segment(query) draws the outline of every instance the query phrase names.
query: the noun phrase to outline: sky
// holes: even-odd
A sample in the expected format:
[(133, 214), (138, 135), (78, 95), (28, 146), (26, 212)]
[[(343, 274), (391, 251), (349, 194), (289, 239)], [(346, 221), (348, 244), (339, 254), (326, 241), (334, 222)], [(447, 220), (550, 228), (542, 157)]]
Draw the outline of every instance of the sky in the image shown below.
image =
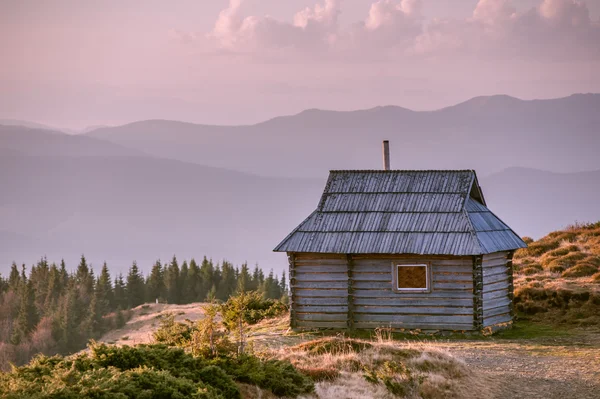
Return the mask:
[(145, 119), (171, 119), (210, 124), (247, 124), (312, 108), (351, 110), (391, 104), (418, 110), (438, 109), (480, 95), (507, 94), (525, 99), (561, 97), (583, 92), (600, 92), (600, 0), (248, 0), (108, 0), (104, 1), (56, 0), (6, 0), (0, 2), (0, 119), (19, 119), (79, 130), (88, 126), (122, 124)]

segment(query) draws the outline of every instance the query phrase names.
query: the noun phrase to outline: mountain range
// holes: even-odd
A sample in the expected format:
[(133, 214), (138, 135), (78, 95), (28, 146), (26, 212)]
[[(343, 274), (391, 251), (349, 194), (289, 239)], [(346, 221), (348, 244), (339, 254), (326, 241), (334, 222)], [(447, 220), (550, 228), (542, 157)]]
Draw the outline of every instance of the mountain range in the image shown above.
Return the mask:
[(14, 125), (0, 126), (0, 230), (0, 272), (6, 274), (12, 261), (30, 263), (44, 255), (55, 262), (64, 257), (71, 268), (83, 252), (97, 269), (105, 259), (113, 269), (125, 270), (135, 259), (145, 271), (157, 257), (167, 261), (174, 253), (183, 258), (206, 255), (216, 260), (226, 258), (239, 265), (243, 260), (280, 271), (288, 265), (284, 255), (271, 253), (271, 249), (315, 208), (330, 169), (379, 169), (381, 138), (391, 140), (393, 169), (476, 169), (489, 207), (520, 234), (538, 237), (570, 223), (600, 220), (600, 208), (597, 204), (600, 193), (600, 132), (600, 95), (575, 95), (564, 99), (524, 101), (505, 96), (481, 97), (439, 111), (416, 112), (396, 107), (380, 107), (364, 111), (344, 112), (312, 110), (250, 126), (210, 126), (168, 121), (144, 121), (112, 128), (100, 128), (86, 134), (70, 135), (59, 131)]

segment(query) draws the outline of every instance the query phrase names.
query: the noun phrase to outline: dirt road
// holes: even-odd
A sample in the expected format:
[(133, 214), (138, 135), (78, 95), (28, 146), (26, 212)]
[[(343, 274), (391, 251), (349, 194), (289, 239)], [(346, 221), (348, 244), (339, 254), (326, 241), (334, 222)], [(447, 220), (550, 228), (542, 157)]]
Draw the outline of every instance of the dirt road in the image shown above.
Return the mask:
[(574, 344), (571, 342), (545, 343), (499, 342), (453, 342), (432, 344), (447, 350), (454, 355), (465, 360), (470, 367), (485, 378), (490, 387), (491, 397), (501, 399), (516, 398), (571, 399), (600, 399), (600, 352), (599, 337), (589, 337), (588, 342)]

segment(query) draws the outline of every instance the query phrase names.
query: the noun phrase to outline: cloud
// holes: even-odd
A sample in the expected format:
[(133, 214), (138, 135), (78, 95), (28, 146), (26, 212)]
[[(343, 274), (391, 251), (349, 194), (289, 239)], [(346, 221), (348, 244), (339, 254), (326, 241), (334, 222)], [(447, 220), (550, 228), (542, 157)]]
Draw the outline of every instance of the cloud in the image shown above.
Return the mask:
[(340, 11), (337, 0), (326, 0), (324, 4), (318, 4), (313, 7), (300, 11), (295, 15), (292, 23), (277, 20), (267, 15), (262, 17), (252, 16), (242, 17), (240, 12), (241, 0), (230, 0), (228, 7), (220, 12), (213, 29), (207, 36), (219, 48), (228, 50), (246, 52), (279, 49), (312, 49), (327, 46), (335, 41), (337, 28), (337, 18)]
[[(230, 0), (228, 7), (220, 12), (212, 30), (204, 36), (215, 49), (260, 56), (280, 53), (282, 57), (316, 55), (323, 60), (355, 58), (364, 61), (383, 56), (387, 58), (460, 56), (491, 57), (549, 58), (560, 59), (579, 58), (600, 59), (600, 23), (591, 19), (585, 2), (576, 0), (541, 0), (537, 6), (524, 12), (518, 12), (512, 0), (480, 0), (469, 17), (462, 19), (434, 18), (426, 21), (421, 14), (422, 0), (379, 0), (372, 3), (365, 18), (347, 27), (340, 27), (338, 20), (341, 10), (339, 0), (324, 0), (295, 14), (291, 22), (279, 20), (269, 16), (242, 16), (241, 11), (242, 0)], [(176, 31), (181, 40), (189, 42), (200, 36)]]

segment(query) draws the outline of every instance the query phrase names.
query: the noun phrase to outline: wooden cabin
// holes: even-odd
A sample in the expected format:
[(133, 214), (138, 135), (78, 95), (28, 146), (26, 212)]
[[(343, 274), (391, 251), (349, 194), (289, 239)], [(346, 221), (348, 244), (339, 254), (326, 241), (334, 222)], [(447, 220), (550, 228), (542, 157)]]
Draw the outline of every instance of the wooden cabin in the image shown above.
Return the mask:
[(494, 329), (510, 326), (513, 318), (513, 277), (512, 260), (513, 250), (527, 246), (520, 237), (488, 209), (475, 172), (471, 170), (410, 171), (404, 170), (341, 170), (331, 172), (316, 210), (284, 239), (274, 250), (288, 254), (291, 295), (291, 326), (298, 329), (327, 328), (370, 329), (380, 327), (399, 329), (478, 331), (490, 327)]

